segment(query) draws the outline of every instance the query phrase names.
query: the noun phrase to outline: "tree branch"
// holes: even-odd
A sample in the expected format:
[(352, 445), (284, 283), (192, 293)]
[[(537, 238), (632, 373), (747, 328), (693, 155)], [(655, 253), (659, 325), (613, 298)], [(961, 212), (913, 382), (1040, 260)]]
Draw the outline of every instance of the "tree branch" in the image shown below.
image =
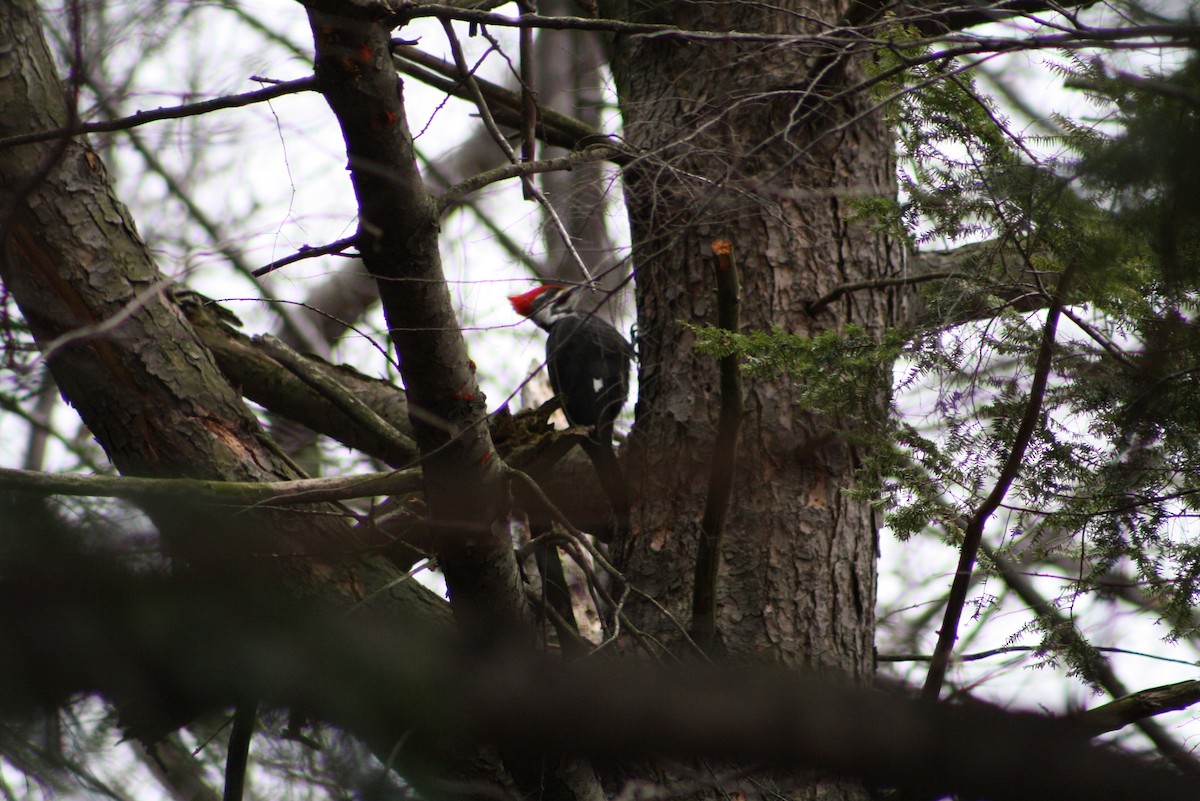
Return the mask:
[(469, 358), (440, 261), (438, 210), (418, 171), (399, 77), (393, 66), (387, 21), (360, 17), (348, 5), (336, 4), (336, 13), (322, 13), (309, 4), (309, 20), (315, 43), (315, 71), (345, 141), (350, 177), (358, 204), (358, 245), (365, 267), (376, 280), (405, 389), (414, 438), (419, 448), (430, 520), (442, 531), (436, 550), (454, 600), (453, 610), (467, 640), (533, 639), (531, 618), (508, 532), (508, 495), (501, 465), (488, 429), (486, 405)]
[[(1034, 613), (1048, 622), (1054, 632), (1063, 638), (1066, 647), (1082, 642), (1082, 637), (1073, 623), (1039, 593), (1030, 581), (1017, 570), (1007, 559), (984, 545), (984, 552), (1008, 587), (1022, 599)], [(1154, 720), (1146, 718), (1138, 719), (1131, 720), (1151, 740), (1163, 755), (1180, 769), (1192, 775), (1200, 775), (1200, 764), (1192, 753), (1185, 749)], [(1120, 699), (1131, 694), (1107, 660), (1099, 660), (1091, 666), (1092, 670), (1088, 678), (1101, 686), (1113, 699)], [(1129, 710), (1130, 706), (1118, 707), (1117, 715)], [(1102, 715), (1097, 716), (1102, 720), (1113, 720)]]
[(373, 437), (385, 442), (391, 452), (410, 454), (409, 460), (417, 460), (419, 453), (415, 441), (384, 419), (360, 398), (347, 390), (344, 385), (313, 365), (312, 360), (306, 358), (275, 338), (268, 335), (258, 338), (259, 342), (266, 352), (353, 421), (368, 430)]
[(612, 159), (624, 151), (600, 142), (563, 156), (535, 161), (510, 163), (471, 177), (447, 189), (438, 199), (439, 212), (450, 206), (457, 204), (464, 198), (491, 184), (516, 177), (524, 177), (545, 172), (571, 170), (574, 166)]
[[(706, 653), (713, 654), (720, 646), (717, 619), (717, 590), (722, 541), (736, 473), (737, 439), (743, 413), (741, 370), (738, 355), (732, 354), (720, 359), (720, 409), (704, 511), (700, 526), (700, 536), (694, 573), (691, 632), (694, 640)], [(717, 299), (717, 327), (735, 333), (740, 331), (740, 291), (738, 270), (733, 251), (733, 243), (725, 239), (712, 242), (713, 260)]]
[(214, 481), (195, 479), (144, 478), (124, 476), (53, 474), (34, 471), (0, 468), (0, 489), (36, 495), (52, 495), (117, 498), (137, 502), (176, 503), (192, 503), (217, 507), (242, 507), (302, 504), (411, 493), (421, 488), (420, 469), (281, 481)]
[(339, 254), (356, 243), (356, 237), (351, 236), (320, 246), (312, 246), (304, 245), (295, 253), (266, 265), (251, 271), (251, 276), (258, 279), (280, 268), (299, 261), (334, 254)]
[(937, 700), (957, 637), (959, 624), (977, 554), (981, 544), (984, 527), (1007, 493), (1021, 468), (1025, 453), (1040, 419), (1051, 367), (1058, 323), (1070, 277), (1070, 273), (1064, 273), (1059, 280), (1047, 317), (1024, 412), (1009, 452), (991, 491), (966, 522), (959, 560), (947, 602), (945, 614), (921, 696), (928, 700)]
[(9, 136), (0, 138), (0, 149), (93, 133), (103, 133), (127, 130), (156, 121), (196, 116), (227, 108), (238, 108), (301, 92), (318, 90), (315, 78), (309, 77), (291, 81), (278, 83), (256, 91), (171, 107), (163, 107), (150, 111), (139, 112), (123, 118), (86, 123), (56, 129)]
[(359, 399), (386, 421), (387, 427), (400, 432), (403, 438), (380, 438), (373, 430), (345, 412), (270, 355), (260, 338), (246, 336), (231, 326), (222, 307), (195, 293), (177, 293), (177, 298), (204, 345), (211, 350), (221, 371), (246, 397), (273, 413), (294, 421), (394, 467), (410, 464), (417, 454), (411, 443), (411, 430), (405, 393), (386, 381), (369, 377), (346, 366), (333, 365), (313, 355), (300, 356), (304, 364), (300, 372), (317, 372), (349, 394)]
[[(410, 45), (396, 44), (393, 49), (397, 69), (453, 96), (470, 101), (475, 100), (462, 74), (456, 65), (425, 53)], [(546, 143), (574, 151), (581, 144), (581, 140), (610, 142), (604, 133), (585, 123), (549, 108), (541, 108), (538, 130)], [(517, 129), (522, 124), (520, 95), (474, 75), (474, 81), (486, 101), (488, 109), (498, 123)], [(626, 163), (630, 156), (614, 153), (614, 163)]]
[[(1097, 734), (1118, 730), (1126, 726), (1166, 712), (1181, 710), (1200, 703), (1200, 681), (1191, 680), (1169, 685), (1146, 689), (1118, 699), (1110, 703), (1090, 709), (1073, 716), (1073, 720)], [(1195, 764), (1193, 760), (1189, 767), (1195, 773)]]
[(249, 693), (268, 705), (299, 708), (349, 730), (370, 743), (393, 743), (408, 731), (426, 731), (450, 743), (488, 741), (524, 753), (583, 754), (612, 761), (661, 757), (710, 758), (782, 768), (810, 768), (859, 777), (873, 785), (1007, 801), (1053, 798), (1063, 801), (1192, 801), (1198, 782), (1105, 747), (1095, 746), (1072, 723), (976, 705), (931, 705), (807, 676), (763, 670), (663, 668), (613, 661), (564, 666), (517, 649), (487, 658), (466, 654), (413, 622), (364, 609), (351, 616), (262, 591), (251, 583), (134, 579), (91, 565), (65, 571), (5, 570), (0, 593), (0, 698), (8, 709), (30, 708), (81, 692), (100, 692), (112, 699), (136, 695), (165, 713), (179, 704), (215, 706)]

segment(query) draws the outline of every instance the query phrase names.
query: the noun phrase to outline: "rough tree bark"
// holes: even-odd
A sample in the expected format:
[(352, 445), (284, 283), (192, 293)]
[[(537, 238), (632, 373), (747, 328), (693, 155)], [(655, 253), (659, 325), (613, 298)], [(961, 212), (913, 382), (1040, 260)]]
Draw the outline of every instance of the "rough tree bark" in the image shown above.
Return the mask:
[[(45, 355), (56, 382), (123, 475), (256, 481), (298, 478), (298, 474), (263, 432), (179, 308), (123, 206), (114, 198), (101, 161), (84, 139), (10, 148), (0, 161), (0, 276)], [(446, 628), (450, 625), (446, 604), (414, 582), (398, 582), (399, 571), (379, 554), (386, 542), (374, 531), (353, 527), (331, 507), (263, 508), (238, 512), (177, 505), (145, 508), (171, 542), (171, 554), (182, 564), (234, 574), (241, 569), (264, 570), (298, 594), (346, 606), (371, 596), (373, 608), (398, 610)], [(60, 81), (40, 29), (36, 3), (20, 0), (0, 7), (0, 136), (65, 126), (69, 113)], [(130, 733), (153, 740), (203, 710), (156, 705), (125, 710)], [(386, 754), (394, 741), (375, 744)]]
[[(861, 77), (861, 65), (847, 61), (826, 72), (833, 80), (808, 81), (819, 56), (800, 47), (737, 41), (695, 43), (634, 35), (616, 40), (614, 70), (629, 143), (642, 155), (625, 171), (627, 204), (631, 221), (640, 337), (640, 388), (636, 425), (625, 457), (638, 495), (633, 537), (615, 547), (628, 580), (656, 599), (676, 618), (674, 623), (648, 604), (633, 606), (639, 626), (668, 638), (689, 622), (692, 576), (719, 404), (717, 361), (693, 353), (693, 339), (678, 322), (715, 323), (716, 308), (710, 246), (714, 239), (731, 239), (742, 277), (742, 311), (745, 328), (811, 334), (853, 322), (876, 334), (897, 323), (906, 307), (903, 289), (848, 296), (813, 316), (805, 306), (838, 284), (895, 275), (902, 269), (902, 245), (848, 220), (854, 198), (895, 197), (892, 136), (864, 93), (835, 94)], [(868, 503), (847, 497), (858, 461), (853, 445), (838, 432), (837, 423), (799, 410), (788, 379), (748, 382), (718, 602), (718, 626), (726, 651), (736, 658), (768, 659), (791, 667), (840, 672), (867, 682), (874, 671), (873, 640), (876, 568), (876, 523)], [(804, 34), (838, 18), (840, 2), (807, 3), (802, 13), (742, 3), (677, 3), (612, 6), (611, 15), (637, 21), (671, 23), (692, 29)], [(857, 797), (853, 787), (833, 784), (809, 791), (813, 797)]]

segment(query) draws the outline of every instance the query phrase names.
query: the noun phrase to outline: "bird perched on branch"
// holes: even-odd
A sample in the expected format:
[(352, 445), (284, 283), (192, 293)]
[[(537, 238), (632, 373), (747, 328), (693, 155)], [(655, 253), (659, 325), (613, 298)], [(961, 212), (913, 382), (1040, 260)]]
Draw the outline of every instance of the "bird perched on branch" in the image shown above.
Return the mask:
[(579, 289), (550, 284), (508, 298), (515, 311), (532, 320), (548, 333), (546, 362), (551, 384), (569, 422), (574, 426), (591, 428), (582, 446), (592, 461), (601, 484), (612, 505), (618, 527), (627, 529), (629, 514), (628, 489), (613, 449), (613, 423), (627, 399), (632, 346), (612, 325), (593, 314), (577, 309)]

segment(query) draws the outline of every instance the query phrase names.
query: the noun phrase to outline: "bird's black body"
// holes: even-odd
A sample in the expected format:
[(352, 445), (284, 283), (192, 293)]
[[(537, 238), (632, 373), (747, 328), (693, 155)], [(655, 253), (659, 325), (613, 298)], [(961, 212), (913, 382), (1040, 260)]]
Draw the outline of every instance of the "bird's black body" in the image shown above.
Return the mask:
[(593, 427), (592, 440), (611, 443), (614, 421), (627, 399), (631, 346), (611, 325), (593, 316), (574, 315), (560, 319), (548, 329), (547, 363), (551, 385), (562, 404), (567, 419), (574, 425)]
[(627, 488), (612, 446), (613, 424), (628, 396), (630, 361), (633, 355), (633, 348), (613, 326), (591, 313), (575, 309), (576, 292), (559, 286), (549, 285), (509, 298), (515, 311), (528, 317), (548, 332), (546, 361), (552, 387), (571, 425), (591, 428), (583, 447), (593, 462), (602, 485), (612, 504), (620, 526), (627, 526), (629, 505)]

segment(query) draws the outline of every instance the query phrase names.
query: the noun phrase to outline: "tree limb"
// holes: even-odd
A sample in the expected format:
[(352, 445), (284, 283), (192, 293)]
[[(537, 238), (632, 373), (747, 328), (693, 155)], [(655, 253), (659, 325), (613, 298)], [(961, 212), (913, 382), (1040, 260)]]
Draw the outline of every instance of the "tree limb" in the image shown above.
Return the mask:
[(947, 601), (945, 614), (922, 693), (925, 700), (937, 700), (958, 634), (958, 627), (976, 557), (982, 542), (983, 531), (987, 522), (1003, 500), (1021, 467), (1027, 447), (1041, 418), (1041, 411), (1048, 383), (1056, 337), (1058, 320), (1061, 314), (1070, 276), (1065, 272), (1059, 280), (1044, 327), (1042, 341), (1037, 357), (1028, 398), (1021, 421), (992, 490), (966, 521), (958, 564)]
[[(474, 100), (462, 73), (456, 65), (425, 53), (410, 45), (398, 44), (393, 47), (396, 65), (399, 70), (451, 95), (469, 101)], [(570, 150), (575, 150), (582, 140), (608, 142), (608, 138), (600, 131), (580, 121), (549, 108), (541, 108), (538, 131), (546, 143)], [(474, 80), (491, 113), (498, 123), (518, 129), (522, 120), (520, 95), (475, 75)], [(626, 163), (629, 157), (615, 153), (614, 163)]]
[(664, 668), (620, 662), (556, 664), (517, 649), (486, 657), (465, 654), (410, 620), (363, 611), (349, 617), (237, 582), (166, 582), (115, 575), (100, 565), (65, 571), (5, 571), (0, 596), (0, 701), (11, 710), (91, 691), (118, 698), (136, 690), (168, 710), (179, 702), (217, 704), (249, 692), (269, 705), (301, 708), (375, 743), (392, 742), (408, 730), (428, 731), (449, 742), (502, 742), (524, 753), (584, 754), (609, 760), (707, 757), (781, 768), (809, 767), (859, 777), (873, 785), (1011, 801), (1050, 797), (1063, 801), (1192, 801), (1198, 782), (1113, 750), (1088, 744), (1087, 735), (1069, 722), (1006, 712), (980, 704), (960, 706), (931, 705), (814, 677), (765, 670)]
[(222, 307), (195, 293), (177, 293), (180, 303), (204, 344), (211, 350), (222, 372), (246, 397), (274, 413), (298, 423), (394, 467), (410, 464), (417, 454), (412, 442), (405, 393), (388, 382), (368, 377), (346, 366), (335, 366), (315, 356), (300, 356), (304, 365), (302, 372), (318, 373), (361, 401), (386, 421), (387, 427), (400, 432), (403, 438), (381, 437), (361, 421), (343, 411), (270, 354), (259, 338), (246, 336), (232, 327)]
[(251, 271), (251, 277), (258, 278), (264, 276), (280, 268), (302, 260), (333, 254), (339, 254), (355, 244), (356, 238), (352, 236), (319, 246), (312, 246), (304, 245), (295, 253), (272, 262), (269, 264)]
[(471, 177), (447, 189), (438, 199), (439, 211), (458, 203), (465, 197), (491, 184), (516, 177), (523, 177), (546, 172), (569, 170), (578, 165), (613, 159), (624, 153), (621, 149), (603, 144), (596, 144), (563, 156), (533, 161), (523, 161), (504, 165)]
[[(736, 474), (737, 438), (743, 414), (741, 368), (738, 355), (732, 354), (719, 360), (720, 408), (704, 511), (700, 525), (700, 538), (694, 572), (691, 631), (693, 638), (706, 653), (713, 654), (720, 646), (717, 624), (717, 590), (722, 542)], [(735, 333), (740, 331), (740, 288), (737, 264), (733, 252), (733, 242), (717, 239), (712, 245), (717, 301), (717, 327)]]
[(366, 269), (376, 280), (405, 389), (414, 438), (419, 448), (429, 518), (441, 532), (435, 550), (450, 589), (455, 616), (467, 641), (483, 642), (532, 640), (535, 634), (508, 532), (509, 497), (500, 462), (488, 429), (486, 405), (469, 359), (440, 260), (438, 210), (418, 171), (400, 79), (392, 63), (388, 24), (376, 18), (363, 18), (337, 4), (338, 13), (325, 13), (308, 6), (315, 47), (315, 71), (345, 140), (350, 177), (358, 204), (358, 246)]
[(227, 108), (238, 108), (301, 92), (318, 90), (315, 78), (309, 77), (275, 84), (255, 91), (171, 107), (163, 107), (150, 111), (141, 111), (123, 118), (86, 123), (80, 123), (73, 126), (8, 136), (0, 139), (0, 149), (21, 145), (48, 141), (94, 133), (103, 133), (127, 130), (156, 121), (196, 116)]
[(330, 502), (358, 498), (407, 494), (421, 489), (420, 469), (280, 481), (214, 481), (195, 479), (144, 478), (124, 476), (75, 475), (0, 468), (0, 489), (31, 494), (118, 498), (138, 502), (178, 503), (185, 502), (226, 508)]
[(1146, 689), (1120, 698), (1107, 704), (1090, 709), (1073, 716), (1073, 720), (1096, 734), (1117, 730), (1155, 715), (1187, 708), (1200, 702), (1200, 681), (1190, 680), (1170, 685)]

